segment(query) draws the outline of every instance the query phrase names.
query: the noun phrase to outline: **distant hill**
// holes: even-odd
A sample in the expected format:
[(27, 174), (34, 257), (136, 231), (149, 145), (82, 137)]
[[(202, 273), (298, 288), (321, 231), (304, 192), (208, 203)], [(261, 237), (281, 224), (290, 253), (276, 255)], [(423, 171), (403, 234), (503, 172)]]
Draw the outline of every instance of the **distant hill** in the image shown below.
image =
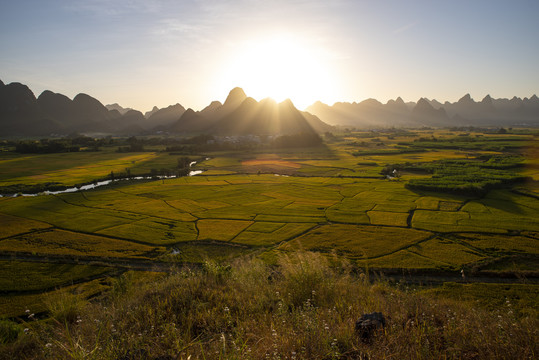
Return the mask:
[(400, 97), (395, 100), (389, 100), (385, 105), (374, 99), (368, 99), (359, 103), (336, 103), (331, 106), (317, 101), (306, 110), (317, 116), (328, 124), (361, 128), (369, 128), (395, 126), (431, 126), (436, 127), (459, 126), (539, 126), (539, 99), (536, 95), (522, 99), (515, 97), (511, 99), (493, 99), (488, 95), (479, 102), (474, 101), (468, 93), (455, 103), (446, 102), (442, 104), (438, 101), (421, 98), (417, 102), (405, 103)]
[(160, 109), (154, 112), (148, 117), (147, 128), (149, 129), (157, 127), (168, 126), (170, 125), (180, 118), (186, 110), (183, 106), (177, 103), (177, 104), (169, 106), (165, 108)]
[(25, 85), (18, 83), (11, 83), (6, 85), (2, 82), (0, 85), (0, 125), (2, 136), (9, 136), (13, 135), (24, 136), (34, 136), (59, 131), (62, 127), (59, 121), (47, 115), (41, 109), (32, 91)]
[(247, 96), (241, 88), (236, 88), (231, 91), (223, 104), (215, 101), (198, 113), (189, 108), (168, 130), (174, 133), (185, 133), (194, 132), (225, 136), (240, 135), (262, 135), (267, 136), (304, 133), (315, 133), (330, 131), (332, 127), (324, 123), (314, 115), (300, 112), (289, 99), (277, 104), (273, 99), (265, 99), (258, 102), (254, 99)]
[(417, 102), (405, 102), (399, 97), (384, 104), (373, 98), (357, 103), (338, 102), (331, 106), (317, 101), (304, 112), (299, 111), (289, 99), (278, 104), (270, 99), (264, 99), (259, 102), (247, 96), (241, 87), (232, 89), (223, 103), (214, 101), (201, 111), (187, 110), (179, 103), (160, 109), (156, 107), (144, 114), (134, 109), (124, 108), (116, 103), (105, 106), (98, 100), (86, 94), (78, 94), (72, 100), (64, 95), (45, 90), (36, 98), (33, 92), (24, 84), (16, 83), (4, 84), (0, 79), (0, 116), (1, 136), (48, 136), (53, 134), (66, 135), (73, 132), (130, 135), (150, 134), (158, 131), (179, 134), (244, 135), (248, 134), (265, 135), (279, 135), (306, 132), (322, 133), (333, 130), (333, 125), (361, 128), (431, 126), (435, 127), (458, 126), (539, 126), (539, 99), (535, 94), (529, 98), (493, 99), (488, 95), (477, 103), (468, 93), (455, 103), (420, 98)]
[(109, 110), (116, 110), (122, 115), (123, 115), (129, 111), (135, 109), (129, 108), (124, 108), (117, 103), (112, 104), (106, 105), (104, 106)]
[(128, 108), (124, 108), (117, 104), (104, 106), (100, 101), (86, 94), (78, 94), (71, 100), (67, 96), (46, 90), (37, 98), (27, 86), (19, 83), (13, 83), (6, 85), (0, 81), (0, 125), (2, 129), (1, 136), (48, 136), (54, 134), (68, 134), (73, 132), (133, 135), (146, 133), (161, 125), (169, 125), (178, 119), (185, 110), (180, 104), (173, 105), (164, 109), (158, 110), (155, 106), (149, 120), (139, 111)]
[(144, 114), (145, 117), (148, 118), (160, 109), (156, 106), (154, 106), (151, 111), (148, 111), (145, 113)]

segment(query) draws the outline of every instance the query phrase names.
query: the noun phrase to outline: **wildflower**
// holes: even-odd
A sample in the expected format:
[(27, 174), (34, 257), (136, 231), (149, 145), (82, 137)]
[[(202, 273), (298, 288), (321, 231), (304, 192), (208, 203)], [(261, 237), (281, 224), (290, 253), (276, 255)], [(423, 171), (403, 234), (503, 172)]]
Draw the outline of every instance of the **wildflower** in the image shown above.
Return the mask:
[(26, 308), (25, 313), (29, 314), (31, 312), (29, 311), (31, 310), (27, 309)]
[(224, 312), (227, 313), (229, 312), (229, 309), (226, 305), (224, 308)]
[(51, 348), (52, 346), (52, 344), (50, 343), (48, 343), (46, 344), (45, 345), (46, 348)]
[(24, 328), (23, 332), (26, 334), (31, 330), (28, 328)]

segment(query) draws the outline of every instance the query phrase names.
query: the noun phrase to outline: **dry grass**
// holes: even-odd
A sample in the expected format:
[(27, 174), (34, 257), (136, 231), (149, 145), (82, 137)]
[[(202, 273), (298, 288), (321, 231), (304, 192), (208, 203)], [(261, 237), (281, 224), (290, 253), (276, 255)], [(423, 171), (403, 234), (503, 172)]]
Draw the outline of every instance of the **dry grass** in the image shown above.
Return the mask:
[[(330, 264), (328, 259), (311, 253), (295, 253), (289, 257), (280, 257), (279, 267), (270, 267), (257, 260), (241, 261), (231, 266), (208, 263), (200, 270), (181, 269), (174, 275), (137, 283), (127, 274), (121, 277), (108, 295), (99, 301), (82, 306), (74, 299), (61, 298), (62, 305), (50, 306), (59, 310), (58, 321), (28, 323), (29, 333), (0, 348), (0, 358), (40, 359), (45, 358), (80, 359), (369, 359), (534, 359), (539, 355), (539, 321), (533, 317), (517, 317), (504, 311), (495, 314), (477, 309), (467, 304), (438, 299), (434, 296), (413, 294), (393, 288), (383, 283), (370, 284), (363, 276), (354, 276), (346, 263)], [(362, 314), (379, 310), (387, 317), (387, 325), (368, 342), (363, 342), (354, 331), (354, 323)]]

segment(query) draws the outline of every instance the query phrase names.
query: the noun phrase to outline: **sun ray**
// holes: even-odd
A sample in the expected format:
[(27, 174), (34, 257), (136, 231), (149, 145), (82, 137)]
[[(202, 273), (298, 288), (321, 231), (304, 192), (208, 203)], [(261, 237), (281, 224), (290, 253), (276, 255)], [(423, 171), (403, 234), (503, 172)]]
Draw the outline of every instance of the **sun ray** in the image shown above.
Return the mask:
[(226, 63), (221, 80), (221, 86), (225, 89), (237, 85), (243, 88), (258, 101), (269, 96), (279, 103), (289, 97), (299, 108), (304, 108), (319, 99), (331, 94), (334, 89), (333, 78), (331, 74), (330, 67), (324, 64), (325, 55), (321, 49), (309, 46), (309, 42), (287, 34), (282, 34), (241, 43), (233, 52), (234, 56)]

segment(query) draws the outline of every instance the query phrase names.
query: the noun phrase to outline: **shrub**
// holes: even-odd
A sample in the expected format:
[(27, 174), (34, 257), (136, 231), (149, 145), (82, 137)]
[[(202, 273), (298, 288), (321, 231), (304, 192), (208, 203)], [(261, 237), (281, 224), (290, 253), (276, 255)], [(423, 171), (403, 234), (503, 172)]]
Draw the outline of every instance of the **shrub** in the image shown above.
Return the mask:
[(0, 320), (0, 344), (6, 344), (13, 343), (19, 336), (23, 331), (22, 326), (12, 321), (8, 320)]

